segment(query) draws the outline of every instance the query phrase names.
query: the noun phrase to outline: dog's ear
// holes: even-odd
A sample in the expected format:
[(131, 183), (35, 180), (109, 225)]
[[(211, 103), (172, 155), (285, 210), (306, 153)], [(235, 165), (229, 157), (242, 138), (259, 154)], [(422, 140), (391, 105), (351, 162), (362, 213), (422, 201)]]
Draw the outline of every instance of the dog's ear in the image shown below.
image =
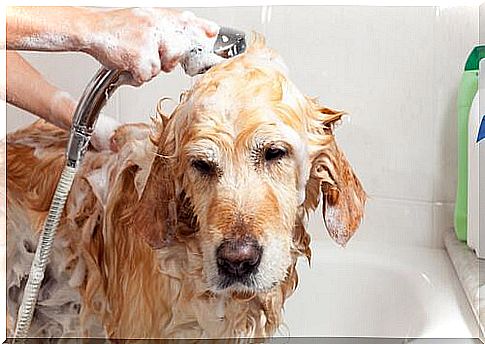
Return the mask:
[(177, 223), (177, 206), (175, 192), (175, 181), (172, 163), (173, 160), (169, 155), (173, 154), (173, 149), (174, 141), (167, 138), (167, 130), (173, 130), (173, 128), (168, 128), (169, 118), (163, 115), (160, 110), (160, 102), (158, 106), (159, 117), (152, 118), (154, 130), (150, 138), (153, 144), (153, 148), (157, 151), (150, 167), (148, 176), (139, 200), (134, 219), (134, 225), (141, 236), (152, 248), (159, 249), (169, 244), (174, 237)]
[(175, 120), (177, 115), (177, 109), (171, 118), (161, 116), (156, 122), (156, 133), (151, 138), (156, 151), (151, 167), (134, 216), (134, 226), (142, 238), (153, 248), (157, 249), (169, 245), (176, 236), (190, 235), (197, 228), (190, 203), (180, 188), (180, 171), (178, 164), (179, 148), (179, 140), (183, 135), (185, 124)]
[(155, 156), (146, 184), (137, 206), (133, 224), (139, 234), (151, 247), (156, 249), (164, 247), (171, 242), (175, 234), (177, 212), (175, 198), (175, 193), (174, 180), (167, 160), (163, 157)]
[(321, 196), (322, 199), (323, 217), (328, 233), (339, 245), (344, 246), (356, 231), (362, 220), (366, 199), (366, 194), (361, 183), (341, 150), (337, 146), (333, 132), (335, 122), (339, 120), (344, 113), (326, 108), (316, 108), (311, 115), (308, 128), (309, 132), (310, 155), (311, 167), (310, 176), (306, 188), (306, 198), (304, 204), (305, 209), (315, 209), (318, 205)]

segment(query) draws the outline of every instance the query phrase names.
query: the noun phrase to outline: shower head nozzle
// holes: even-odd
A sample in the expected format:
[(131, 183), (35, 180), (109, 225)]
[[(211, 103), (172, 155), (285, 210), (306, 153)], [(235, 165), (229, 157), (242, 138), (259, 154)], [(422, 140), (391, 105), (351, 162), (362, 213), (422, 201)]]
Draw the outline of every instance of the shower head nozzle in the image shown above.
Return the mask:
[(213, 51), (216, 55), (227, 59), (238, 55), (242, 53), (246, 50), (246, 46), (245, 33), (241, 31), (226, 27), (222, 27), (220, 30), (215, 43)]
[(225, 27), (221, 27), (213, 47), (208, 48), (200, 45), (196, 45), (189, 51), (185, 55), (181, 60), (181, 65), (182, 67), (188, 75), (193, 76), (204, 73), (213, 66), (219, 63), (224, 59), (228, 59), (236, 56), (242, 53), (246, 50), (245, 32)]

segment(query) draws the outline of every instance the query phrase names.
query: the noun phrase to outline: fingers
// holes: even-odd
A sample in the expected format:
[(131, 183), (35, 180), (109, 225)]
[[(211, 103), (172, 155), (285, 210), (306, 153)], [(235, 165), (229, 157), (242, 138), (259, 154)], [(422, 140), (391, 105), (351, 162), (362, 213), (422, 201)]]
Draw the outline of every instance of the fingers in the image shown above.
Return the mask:
[(165, 50), (161, 50), (160, 53), (161, 70), (166, 73), (168, 73), (175, 69), (180, 60), (181, 56), (180, 54), (168, 54)]
[(162, 62), (157, 51), (150, 53), (151, 57), (141, 57), (137, 63), (135, 63), (134, 67), (128, 70), (132, 76), (132, 86), (139, 86), (146, 82), (150, 81), (159, 74), (162, 70)]
[(187, 24), (200, 27), (205, 33), (208, 38), (211, 38), (217, 35), (219, 31), (220, 27), (216, 23), (209, 20), (203, 19), (196, 16), (191, 12), (189, 11), (185, 11), (180, 14), (180, 16), (181, 20), (187, 23)]
[(197, 19), (200, 23), (200, 25), (204, 30), (207, 36), (207, 37), (211, 38), (216, 36), (218, 33), (220, 29), (220, 26), (214, 22), (208, 20), (197, 18)]
[(178, 59), (173, 59), (167, 62), (162, 65), (162, 71), (166, 73), (168, 73), (174, 70), (178, 63)]

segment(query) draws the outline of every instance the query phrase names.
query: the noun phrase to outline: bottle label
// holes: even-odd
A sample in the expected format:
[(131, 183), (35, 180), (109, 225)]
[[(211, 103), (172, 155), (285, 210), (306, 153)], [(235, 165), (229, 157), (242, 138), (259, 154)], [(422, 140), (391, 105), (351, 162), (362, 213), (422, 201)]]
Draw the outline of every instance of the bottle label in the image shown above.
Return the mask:
[(485, 138), (485, 114), (482, 118), (481, 124), (478, 133), (477, 142), (479, 142)]

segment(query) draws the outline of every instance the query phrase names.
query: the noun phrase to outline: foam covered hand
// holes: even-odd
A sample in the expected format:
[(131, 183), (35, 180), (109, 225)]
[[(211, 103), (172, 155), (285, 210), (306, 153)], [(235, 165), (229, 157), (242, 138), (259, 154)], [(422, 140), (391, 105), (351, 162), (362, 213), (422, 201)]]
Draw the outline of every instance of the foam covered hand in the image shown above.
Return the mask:
[[(84, 36), (83, 50), (93, 56), (108, 68), (128, 71), (132, 76), (134, 85), (139, 85), (151, 79), (162, 71), (167, 72), (171, 71), (194, 46), (213, 48), (220, 27), (213, 22), (198, 18), (191, 12), (181, 12), (169, 9), (141, 8), (102, 11), (94, 10), (88, 30)], [(213, 56), (206, 60), (209, 65), (215, 63)]]

